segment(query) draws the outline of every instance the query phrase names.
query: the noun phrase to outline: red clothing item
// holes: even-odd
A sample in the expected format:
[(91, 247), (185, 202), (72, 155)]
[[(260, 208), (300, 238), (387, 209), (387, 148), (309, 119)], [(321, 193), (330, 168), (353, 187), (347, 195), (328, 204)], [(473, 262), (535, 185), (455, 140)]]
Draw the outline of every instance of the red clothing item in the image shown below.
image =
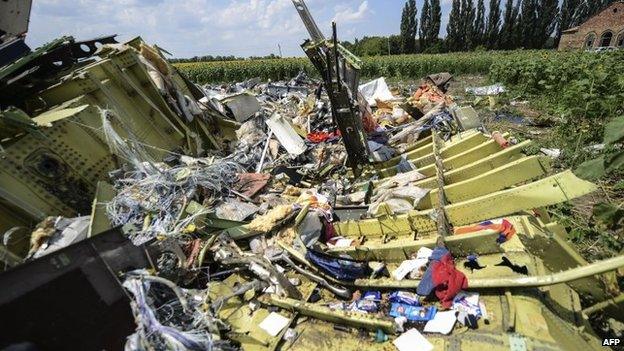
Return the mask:
[(447, 254), (442, 257), (440, 261), (432, 262), (432, 280), (435, 287), (435, 293), (437, 297), (441, 302), (443, 307), (446, 309), (451, 308), (453, 299), (457, 294), (460, 291), (468, 287), (468, 282), (466, 276), (460, 271), (456, 269), (451, 254)]
[(307, 139), (312, 142), (315, 143), (320, 143), (326, 141), (331, 138), (332, 138), (338, 135), (334, 133), (322, 132), (312, 132), (307, 135)]

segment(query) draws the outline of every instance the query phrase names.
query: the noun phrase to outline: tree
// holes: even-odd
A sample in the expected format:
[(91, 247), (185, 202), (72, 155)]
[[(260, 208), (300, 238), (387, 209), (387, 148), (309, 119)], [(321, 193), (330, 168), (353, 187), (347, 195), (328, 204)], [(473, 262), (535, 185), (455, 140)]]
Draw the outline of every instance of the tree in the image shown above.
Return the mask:
[(532, 48), (535, 40), (538, 22), (538, 16), (537, 14), (538, 10), (537, 6), (538, 0), (521, 0), (521, 10), (519, 16), (519, 33), (521, 34), (521, 38), (520, 45), (525, 48)]
[(478, 0), (475, 21), (473, 25), (471, 36), (471, 40), (473, 47), (481, 45), (485, 42), (484, 38), (485, 34), (485, 11), (484, 0)]
[(517, 38), (518, 18), (518, 5), (514, 6), (513, 0), (507, 0), (506, 3), (504, 16), (499, 38), (499, 49), (512, 49), (517, 47)]
[(419, 33), (419, 42), (421, 51), (425, 50), (429, 45), (429, 32), (432, 30), (430, 29), (431, 23), (430, 14), (429, 0), (424, 0), (424, 3), (421, 9), (421, 15)]
[(558, 0), (537, 0), (537, 25), (534, 34), (534, 38), (532, 48), (538, 49), (539, 48), (543, 48), (551, 36), (555, 29), (557, 24), (557, 18), (559, 10), (558, 5)]
[(497, 47), (500, 30), (501, 19), (500, 0), (490, 0), (489, 7), (489, 11), (488, 16), (485, 27), (484, 43), (488, 48), (493, 49)]
[(403, 7), (400, 26), (400, 32), (401, 42), (402, 52), (406, 54), (407, 39), (409, 35), (409, 22), (408, 18), (409, 14), (409, 7), (407, 3)]
[(387, 54), (396, 55), (402, 53), (401, 38), (399, 35), (392, 35), (388, 37), (375, 36), (371, 37), (366, 36), (360, 39), (355, 38), (353, 43), (346, 41), (341, 42), (342, 46), (353, 53), (358, 56), (368, 56), (389, 55)]
[(558, 0), (522, 0), (520, 20), (521, 45), (526, 48), (537, 49), (543, 47), (555, 29), (558, 12)]
[(408, 0), (405, 5), (403, 9), (401, 23), (401, 30), (400, 34), (402, 42), (403, 53), (415, 53), (415, 40), (417, 32), (418, 23), (417, 16), (417, 10), (415, 0)]
[(425, 50), (435, 44), (438, 40), (441, 23), (441, 11), (440, 0), (425, 0), (425, 1), (421, 10), (421, 16), (419, 36), (419, 42), (422, 50)]
[(429, 29), (430, 27), (429, 36), (430, 45), (432, 45), (438, 41), (441, 24), (441, 9), (440, 0), (430, 0), (430, 17), (429, 15), (430, 22)]
[(446, 36), (447, 47), (449, 51), (458, 51), (462, 49), (462, 29), (463, 31), (462, 25), (461, 12), (461, 7), (460, 0), (452, 0), (452, 4), (451, 11), (449, 15), (449, 21), (447, 25), (447, 38)]
[(473, 0), (462, 0), (461, 3), (460, 15), (462, 32), (460, 37), (462, 45), (461, 46), (461, 50), (470, 50), (477, 46), (473, 43), (473, 38), (475, 18), (475, 10)]
[(389, 36), (388, 40), (390, 44), (390, 54), (393, 55), (401, 54), (402, 52), (401, 41), (401, 37), (398, 35), (392, 35), (390, 36)]

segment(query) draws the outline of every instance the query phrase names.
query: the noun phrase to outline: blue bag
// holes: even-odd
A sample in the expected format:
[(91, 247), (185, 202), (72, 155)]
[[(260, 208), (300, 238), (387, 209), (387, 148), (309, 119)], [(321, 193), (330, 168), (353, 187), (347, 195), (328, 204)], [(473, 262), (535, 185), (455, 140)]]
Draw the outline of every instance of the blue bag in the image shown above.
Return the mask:
[(368, 273), (368, 267), (366, 263), (348, 259), (337, 258), (318, 252), (309, 249), (306, 254), (306, 258), (322, 270), (337, 279), (351, 281), (361, 278), (366, 277)]

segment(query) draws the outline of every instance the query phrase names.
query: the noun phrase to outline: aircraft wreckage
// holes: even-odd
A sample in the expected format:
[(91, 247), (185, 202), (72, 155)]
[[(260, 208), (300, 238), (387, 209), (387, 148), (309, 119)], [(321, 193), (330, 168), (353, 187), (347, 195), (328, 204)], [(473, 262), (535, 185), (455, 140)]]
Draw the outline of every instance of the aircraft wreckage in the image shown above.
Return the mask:
[(262, 84), (257, 79), (226, 86), (199, 86), (189, 81), (167, 62), (164, 49), (146, 44), (140, 37), (120, 44), (112, 36), (81, 42), (65, 36), (33, 51), (23, 43), (30, 2), (2, 1), (3, 14), (19, 9), (20, 16), (3, 29), (0, 76), (0, 230), (4, 235), (0, 255), (5, 270), (0, 277), (0, 308), (3, 313), (0, 346), (8, 350), (170, 350), (433, 350), (477, 349), (508, 350), (560, 350), (599, 349), (603, 346), (588, 320), (594, 312), (624, 316), (615, 270), (624, 266), (624, 255), (589, 264), (566, 242), (566, 229), (548, 216), (547, 207), (591, 193), (597, 187), (567, 171), (553, 172), (547, 157), (529, 153), (531, 140), (518, 140), (508, 133), (486, 131), (471, 107), (458, 105), (445, 91), (450, 74), (429, 75), (407, 98), (390, 92), (382, 79), (359, 85), (360, 60), (338, 44), (335, 24), (331, 39), (322, 35), (302, 0), (292, 0), (311, 36), (301, 46), (318, 72), (319, 80), (301, 74), (290, 81)]

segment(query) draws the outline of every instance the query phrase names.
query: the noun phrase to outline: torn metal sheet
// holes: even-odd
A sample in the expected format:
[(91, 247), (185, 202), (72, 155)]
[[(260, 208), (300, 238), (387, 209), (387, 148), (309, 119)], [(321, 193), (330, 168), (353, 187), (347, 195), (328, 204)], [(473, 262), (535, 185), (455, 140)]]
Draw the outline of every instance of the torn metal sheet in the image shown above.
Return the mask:
[(283, 117), (277, 113), (271, 116), (266, 122), (267, 124), (281, 144), (288, 152), (290, 155), (295, 156), (301, 155), (306, 149), (304, 141), (297, 133), (289, 122)]
[(450, 109), (454, 117), (463, 130), (467, 130), (481, 126), (481, 120), (475, 110), (472, 106), (465, 106), (463, 107), (458, 107), (454, 109)]
[(242, 93), (240, 94), (232, 95), (220, 100), (229, 110), (237, 122), (244, 122), (250, 119), (257, 112), (261, 109), (261, 107), (256, 97), (248, 93)]

